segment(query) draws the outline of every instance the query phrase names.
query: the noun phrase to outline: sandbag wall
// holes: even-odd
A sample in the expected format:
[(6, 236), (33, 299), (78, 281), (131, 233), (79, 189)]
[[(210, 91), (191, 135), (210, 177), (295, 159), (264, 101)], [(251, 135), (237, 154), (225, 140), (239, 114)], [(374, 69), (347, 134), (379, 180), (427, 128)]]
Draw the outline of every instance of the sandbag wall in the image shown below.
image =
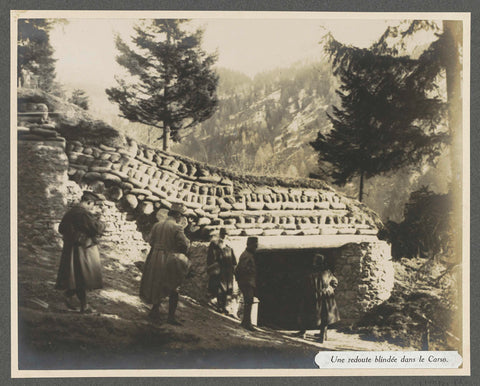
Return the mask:
[(212, 234), (217, 233), (220, 227), (225, 227), (230, 236), (261, 236), (343, 234), (377, 234), (378, 230), (373, 220), (368, 215), (352, 205), (350, 201), (330, 190), (258, 186), (239, 182), (213, 172), (209, 168), (194, 162), (132, 142), (130, 147), (88, 146), (76, 141), (67, 142), (67, 154), (70, 162), (69, 171), (70, 178), (78, 182), (102, 181), (106, 187), (106, 195), (111, 200), (120, 202), (139, 215), (152, 216), (160, 209), (168, 209), (173, 202), (181, 202), (187, 207), (187, 216), (191, 218), (195, 226), (200, 227)]

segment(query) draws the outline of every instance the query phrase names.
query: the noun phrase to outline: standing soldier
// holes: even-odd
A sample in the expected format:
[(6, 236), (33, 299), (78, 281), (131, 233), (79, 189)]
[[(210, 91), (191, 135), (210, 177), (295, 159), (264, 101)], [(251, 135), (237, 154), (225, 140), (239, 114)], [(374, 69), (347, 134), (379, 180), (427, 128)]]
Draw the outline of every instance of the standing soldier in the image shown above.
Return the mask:
[(237, 266), (235, 270), (235, 275), (240, 289), (243, 295), (244, 301), (244, 306), (243, 319), (241, 325), (244, 328), (251, 331), (255, 330), (251, 323), (251, 312), (256, 289), (256, 266), (254, 258), (254, 254), (258, 247), (258, 237), (249, 237), (247, 240), (247, 246), (245, 251), (241, 255)]
[(73, 303), (73, 296), (76, 294), (80, 302), (80, 312), (84, 313), (92, 311), (87, 305), (86, 290), (103, 288), (100, 258), (99, 251), (97, 245), (97, 238), (104, 231), (104, 226), (91, 212), (96, 202), (101, 200), (100, 196), (90, 191), (84, 191), (79, 204), (74, 206), (66, 212), (59, 226), (59, 231), (63, 237), (63, 247), (57, 279), (55, 289), (65, 290), (66, 297), (65, 301), (68, 308), (72, 309), (76, 309)]
[(295, 335), (300, 336), (304, 336), (308, 326), (313, 324), (321, 330), (317, 335), (322, 344), (327, 338), (327, 330), (329, 325), (339, 321), (340, 317), (334, 294), (339, 281), (326, 266), (324, 256), (320, 254), (316, 254), (313, 258), (313, 268), (314, 272), (306, 276), (303, 282), (303, 298), (300, 302), (300, 320), (301, 330)]
[(149, 317), (157, 321), (160, 315), (159, 307), (161, 302), (165, 297), (169, 296), (169, 309), (167, 322), (174, 325), (182, 325), (175, 318), (175, 313), (177, 308), (179, 295), (178, 288), (182, 283), (186, 277), (191, 263), (185, 255), (190, 245), (190, 241), (186, 238), (182, 224), (184, 218), (183, 215), (185, 210), (182, 204), (173, 203), (165, 220), (158, 222), (154, 225), (150, 234), (149, 241), (151, 248), (146, 260), (144, 266), (140, 289), (140, 297), (147, 303), (152, 305)]
[(226, 308), (227, 304), (227, 298), (232, 295), (233, 289), (233, 275), (236, 264), (236, 260), (232, 248), (228, 245), (228, 241), (226, 238), (226, 229), (221, 227), (219, 234), (219, 238), (212, 240), (209, 246), (207, 256), (207, 272), (209, 276), (208, 290), (210, 294), (217, 297), (217, 305), (218, 311), (227, 315), (229, 314)]

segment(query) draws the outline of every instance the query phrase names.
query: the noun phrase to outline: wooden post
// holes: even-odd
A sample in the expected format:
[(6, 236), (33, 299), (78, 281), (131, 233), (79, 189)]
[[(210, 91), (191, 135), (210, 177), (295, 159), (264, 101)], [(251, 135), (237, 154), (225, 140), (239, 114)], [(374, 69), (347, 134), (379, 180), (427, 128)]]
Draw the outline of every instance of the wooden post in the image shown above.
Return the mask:
[(429, 351), (429, 342), (430, 336), (429, 338), (430, 330), (430, 320), (426, 318), (425, 331), (423, 335), (422, 347), (422, 351)]

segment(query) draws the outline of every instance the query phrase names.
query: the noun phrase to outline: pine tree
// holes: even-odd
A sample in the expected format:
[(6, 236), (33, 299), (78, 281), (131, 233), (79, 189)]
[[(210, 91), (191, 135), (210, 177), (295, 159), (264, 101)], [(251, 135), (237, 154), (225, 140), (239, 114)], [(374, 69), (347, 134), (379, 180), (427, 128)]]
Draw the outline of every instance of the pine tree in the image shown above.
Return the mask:
[(136, 47), (132, 48), (117, 36), (116, 45), (120, 53), (116, 61), (129, 72), (130, 76), (123, 78), (117, 77), (118, 87), (113, 87), (106, 90), (109, 100), (118, 104), (123, 116), (132, 122), (139, 122), (162, 130), (163, 146), (164, 150), (168, 150), (170, 137), (175, 141), (180, 141), (180, 132), (209, 118), (214, 112), (218, 103), (216, 93), (218, 78), (211, 67), (216, 61), (216, 55), (207, 55), (201, 48), (203, 30), (197, 30), (190, 34), (180, 28), (188, 20), (172, 19), (156, 19), (136, 27), (132, 42)]
[(86, 94), (84, 90), (78, 89), (72, 90), (72, 94), (68, 101), (80, 107), (85, 110), (89, 110), (89, 98)]
[(359, 176), (359, 200), (362, 201), (364, 180), (373, 176), (396, 170), (407, 165), (414, 165), (426, 160), (433, 160), (438, 156), (449, 139), (448, 133), (442, 125), (445, 121), (447, 104), (439, 97), (431, 94), (437, 87), (438, 70), (433, 69), (437, 66), (434, 58), (423, 57), (416, 59), (406, 56), (396, 56), (392, 53), (379, 50), (375, 45), (369, 49), (360, 49), (343, 45), (329, 37), (326, 46), (326, 51), (331, 57), (334, 68), (334, 74), (340, 78), (341, 86), (337, 92), (341, 101), (341, 108), (333, 106), (333, 114), (327, 114), (333, 126), (332, 130), (326, 134), (319, 132), (318, 137), (311, 145), (318, 151), (320, 163), (327, 163), (329, 167), (327, 173), (336, 184), (342, 185)]
[(56, 59), (53, 58), (54, 51), (49, 40), (49, 33), (55, 23), (48, 19), (18, 19), (18, 42), (17, 71), (19, 77), (27, 72), (39, 78), (37, 86), (41, 89), (50, 92), (54, 88), (55, 68)]

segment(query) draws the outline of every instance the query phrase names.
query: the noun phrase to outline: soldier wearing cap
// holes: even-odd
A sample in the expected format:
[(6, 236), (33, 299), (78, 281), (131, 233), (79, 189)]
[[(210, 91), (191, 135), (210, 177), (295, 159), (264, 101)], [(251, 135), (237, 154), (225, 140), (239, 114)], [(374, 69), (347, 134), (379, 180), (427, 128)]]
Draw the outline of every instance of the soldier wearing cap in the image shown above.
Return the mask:
[(102, 200), (102, 196), (90, 191), (84, 191), (79, 204), (73, 206), (63, 217), (59, 226), (59, 231), (63, 237), (63, 247), (55, 289), (65, 290), (65, 302), (68, 308), (77, 309), (73, 303), (75, 293), (80, 301), (80, 312), (84, 313), (92, 310), (87, 306), (86, 290), (99, 289), (103, 287), (102, 278), (100, 256), (97, 244), (97, 239), (104, 230), (104, 225), (92, 213), (95, 203)]
[(160, 315), (159, 307), (161, 302), (165, 297), (169, 296), (169, 309), (167, 322), (174, 325), (182, 325), (175, 318), (175, 314), (178, 302), (178, 288), (182, 283), (187, 275), (191, 263), (185, 255), (189, 247), (190, 243), (184, 233), (182, 222), (183, 216), (185, 209), (182, 204), (173, 203), (168, 213), (168, 217), (156, 223), (152, 229), (149, 238), (151, 249), (145, 262), (140, 288), (140, 295), (141, 299), (152, 306), (149, 316), (154, 320), (158, 320)]
[(246, 249), (241, 255), (237, 266), (235, 270), (235, 276), (244, 299), (244, 306), (243, 319), (240, 325), (244, 328), (251, 331), (255, 330), (251, 322), (251, 314), (253, 302), (256, 290), (256, 265), (254, 255), (258, 247), (258, 237), (248, 237)]
[(233, 274), (236, 264), (236, 259), (232, 248), (230, 247), (225, 228), (221, 228), (219, 232), (219, 237), (213, 239), (209, 245), (207, 255), (207, 272), (209, 276), (208, 286), (208, 290), (211, 296), (215, 296), (217, 299), (217, 310), (222, 313), (228, 315), (227, 306), (228, 297), (232, 295), (233, 291)]

